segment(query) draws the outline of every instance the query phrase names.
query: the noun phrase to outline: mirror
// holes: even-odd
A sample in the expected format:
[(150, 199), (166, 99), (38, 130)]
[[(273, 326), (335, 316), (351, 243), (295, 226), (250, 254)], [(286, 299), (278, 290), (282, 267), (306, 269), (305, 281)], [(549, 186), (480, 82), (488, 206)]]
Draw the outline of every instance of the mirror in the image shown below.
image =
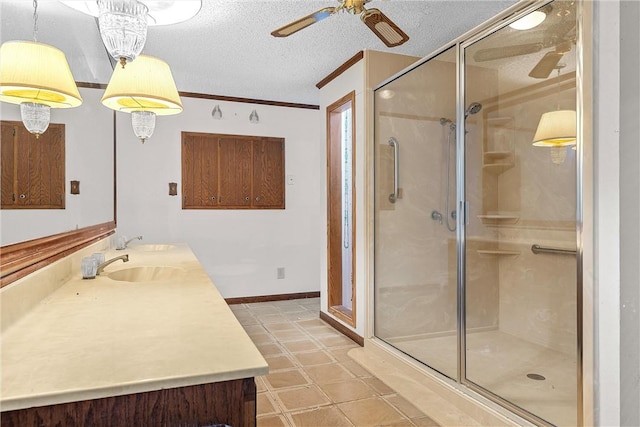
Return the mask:
[[(114, 220), (114, 183), (113, 179), (114, 151), (114, 121), (113, 112), (99, 104), (103, 89), (79, 87), (80, 93), (83, 99), (82, 105), (73, 109), (51, 109), (51, 123), (65, 123), (65, 209), (2, 209), (1, 221), (2, 233), (0, 240), (2, 246), (87, 227)], [(0, 112), (2, 119), (20, 121), (20, 109), (18, 105), (0, 103)], [(71, 180), (80, 182), (80, 194), (71, 194)]]
[[(84, 104), (74, 109), (51, 109), (51, 123), (65, 123), (65, 209), (2, 209), (1, 217), (2, 234), (0, 240), (2, 246), (87, 227), (93, 225), (113, 221), (114, 217), (114, 113), (100, 104), (103, 89), (79, 87)], [(20, 121), (19, 105), (0, 103), (0, 114), (3, 120)], [(71, 180), (79, 181), (80, 194), (71, 194)]]
[[(51, 110), (51, 123), (65, 123), (65, 209), (19, 210), (0, 210), (0, 224), (2, 228), (0, 262), (2, 269), (1, 287), (113, 232), (115, 228), (114, 129), (114, 113), (99, 103), (105, 86), (92, 83), (78, 83), (83, 102), (78, 108)], [(96, 22), (92, 20), (74, 21), (67, 7), (57, 2), (38, 2), (37, 41), (60, 48), (65, 54), (76, 80), (107, 83), (112, 72), (112, 68), (101, 41)], [(34, 10), (32, 2), (18, 1), (1, 1), (0, 8), (3, 23), (0, 29), (0, 40), (34, 40)], [(19, 105), (0, 103), (0, 114), (3, 120), (20, 121)], [(71, 194), (71, 180), (79, 182), (80, 194)], [(72, 56), (70, 52), (82, 52)]]

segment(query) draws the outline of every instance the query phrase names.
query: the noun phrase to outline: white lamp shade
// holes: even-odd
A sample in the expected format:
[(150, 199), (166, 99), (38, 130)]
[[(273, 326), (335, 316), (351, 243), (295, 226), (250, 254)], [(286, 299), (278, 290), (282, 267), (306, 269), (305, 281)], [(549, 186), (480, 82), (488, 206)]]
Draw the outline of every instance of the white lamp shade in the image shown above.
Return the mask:
[(533, 141), (533, 146), (567, 146), (576, 144), (576, 111), (570, 110), (560, 110), (544, 113), (541, 117)]
[(167, 63), (157, 58), (146, 55), (140, 55), (136, 60), (130, 63), (124, 68), (116, 66), (101, 101), (105, 106), (114, 110), (130, 113), (134, 111), (149, 111), (159, 115), (170, 115), (180, 113), (183, 109), (181, 101), (170, 69)]
[(67, 108), (82, 105), (82, 99), (80, 95), (64, 53), (55, 47), (40, 43), (28, 41), (10, 41), (3, 44), (0, 48), (0, 101), (17, 104), (28, 102), (43, 104), (55, 108)]

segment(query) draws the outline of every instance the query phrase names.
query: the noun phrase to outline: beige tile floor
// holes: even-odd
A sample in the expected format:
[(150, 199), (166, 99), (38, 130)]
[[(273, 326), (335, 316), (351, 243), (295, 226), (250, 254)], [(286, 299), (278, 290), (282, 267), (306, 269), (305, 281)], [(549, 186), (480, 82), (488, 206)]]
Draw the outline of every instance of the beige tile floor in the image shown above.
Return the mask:
[(270, 372), (267, 376), (257, 377), (257, 425), (261, 427), (282, 426), (294, 427), (311, 426), (317, 427), (362, 426), (439, 426), (436, 422), (416, 408), (348, 356), (347, 352), (358, 345), (319, 319), (319, 298), (232, 305), (232, 310), (269, 364)]

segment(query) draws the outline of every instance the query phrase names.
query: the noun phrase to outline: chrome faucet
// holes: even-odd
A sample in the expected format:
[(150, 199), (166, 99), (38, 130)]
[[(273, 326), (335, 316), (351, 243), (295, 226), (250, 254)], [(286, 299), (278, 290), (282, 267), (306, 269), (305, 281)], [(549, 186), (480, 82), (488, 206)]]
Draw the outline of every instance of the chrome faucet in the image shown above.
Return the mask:
[(96, 271), (96, 275), (100, 275), (100, 274), (104, 269), (106, 267), (110, 264), (118, 260), (122, 260), (124, 262), (128, 262), (129, 258), (128, 254), (124, 254), (124, 255), (119, 256), (106, 261), (98, 266)]
[(142, 240), (142, 236), (137, 236), (135, 237), (130, 239), (123, 242), (121, 241), (118, 242), (118, 246), (117, 244), (116, 250), (122, 250), (126, 249), (128, 244), (132, 241), (138, 239), (138, 240)]

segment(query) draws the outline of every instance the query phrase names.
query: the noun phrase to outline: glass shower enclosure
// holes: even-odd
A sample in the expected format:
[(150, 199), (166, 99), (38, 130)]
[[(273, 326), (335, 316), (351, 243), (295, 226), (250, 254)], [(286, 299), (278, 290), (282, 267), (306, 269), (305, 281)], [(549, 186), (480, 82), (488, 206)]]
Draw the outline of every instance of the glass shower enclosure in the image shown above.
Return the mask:
[[(577, 425), (580, 411), (579, 356), (579, 267), (576, 252), (579, 224), (576, 120), (578, 27), (578, 3), (571, 1), (554, 1), (536, 9), (529, 8), (483, 32), (444, 49), (375, 90), (374, 334), (381, 340), (467, 390), (488, 398), (540, 425)], [(543, 20), (527, 29), (526, 20)]]

